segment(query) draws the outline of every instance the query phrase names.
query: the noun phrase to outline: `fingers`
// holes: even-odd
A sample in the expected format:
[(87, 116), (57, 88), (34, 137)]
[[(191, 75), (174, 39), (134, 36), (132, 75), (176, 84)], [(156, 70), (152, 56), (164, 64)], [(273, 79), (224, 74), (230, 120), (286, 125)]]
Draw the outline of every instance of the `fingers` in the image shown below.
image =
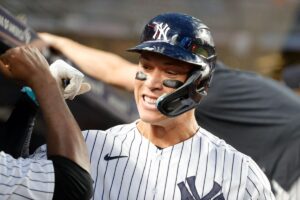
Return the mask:
[(55, 43), (58, 37), (58, 36), (53, 35), (48, 33), (38, 33), (38, 36), (45, 42), (50, 46), (55, 46)]
[[(58, 81), (62, 91), (65, 99), (73, 99), (77, 94), (80, 89), (80, 86), (82, 82), (84, 75), (79, 71), (71, 66), (67, 63), (62, 60), (56, 60), (55, 62), (50, 65), (50, 70), (54, 78)], [(61, 79), (65, 79), (69, 81), (69, 83), (66, 87), (60, 83), (62, 83)]]
[(45, 39), (43, 38), (47, 39), (50, 34), (45, 32), (39, 32), (38, 35), (41, 39)]
[(41, 39), (49, 44), (51, 44), (51, 40), (49, 38), (47, 33), (38, 33), (38, 35)]
[[(91, 88), (90, 84), (86, 83), (82, 83), (84, 78), (84, 74), (64, 61), (62, 60), (56, 60), (55, 62), (50, 65), (50, 71), (53, 76), (57, 81), (59, 84), (61, 90), (65, 99), (70, 99), (70, 100), (74, 99), (75, 96), (88, 92)], [(69, 84), (65, 87), (62, 82), (63, 79), (68, 80)]]
[(4, 64), (9, 65), (10, 63), (10, 59), (13, 59), (14, 58), (13, 54), (14, 50), (12, 49), (7, 50), (4, 54), (3, 53), (0, 57), (0, 59)]
[(0, 73), (9, 78), (12, 78), (12, 75), (10, 71), (10, 66), (6, 64), (4, 64), (0, 59)]
[(91, 90), (91, 85), (88, 83), (82, 83), (80, 89), (81, 90), (79, 90), (77, 95), (80, 95), (85, 93)]
[(2, 73), (6, 76), (20, 81), (24, 84), (31, 86), (38, 84), (46, 78), (52, 78), (48, 70), (48, 64), (46, 60), (42, 55), (37, 48), (27, 45), (28, 46), (23, 46), (12, 48), (8, 50), (3, 54), (0, 57), (2, 64), (0, 69)]
[(15, 56), (11, 53), (13, 53), (13, 49), (10, 49), (5, 52), (5, 53), (0, 56), (0, 70), (3, 75), (9, 78), (13, 78), (13, 75), (11, 71), (13, 66), (10, 62), (11, 59), (14, 59)]
[(70, 87), (66, 87), (64, 91), (63, 90), (63, 95), (65, 99), (73, 100), (76, 96), (83, 94), (91, 90), (91, 85), (88, 83), (81, 83), (80, 85), (76, 84), (77, 85), (73, 84), (73, 85), (70, 84), (67, 86), (71, 85)]
[(76, 76), (74, 77), (70, 80), (70, 81), (69, 85), (64, 89), (64, 97), (68, 99), (74, 99), (74, 98), (77, 94), (79, 92), (82, 81), (82, 77)]

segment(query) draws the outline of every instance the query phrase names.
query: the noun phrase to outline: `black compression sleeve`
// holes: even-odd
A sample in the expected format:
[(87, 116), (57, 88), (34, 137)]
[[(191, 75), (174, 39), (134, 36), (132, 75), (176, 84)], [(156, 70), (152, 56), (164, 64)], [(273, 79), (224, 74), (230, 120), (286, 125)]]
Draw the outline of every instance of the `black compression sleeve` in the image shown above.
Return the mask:
[(55, 174), (55, 186), (53, 200), (87, 200), (92, 197), (93, 189), (93, 185), (92, 187), (93, 182), (91, 177), (89, 173), (74, 162), (64, 157), (60, 156), (50, 156), (49, 159), (53, 161), (53, 163)]

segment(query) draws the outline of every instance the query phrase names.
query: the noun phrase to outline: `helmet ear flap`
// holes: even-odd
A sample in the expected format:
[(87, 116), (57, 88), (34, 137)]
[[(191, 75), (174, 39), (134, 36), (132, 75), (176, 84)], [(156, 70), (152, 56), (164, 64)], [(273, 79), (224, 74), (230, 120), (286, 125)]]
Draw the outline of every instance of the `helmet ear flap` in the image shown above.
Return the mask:
[(161, 95), (158, 99), (156, 105), (159, 111), (163, 114), (169, 117), (175, 117), (183, 113), (196, 107), (200, 102), (203, 96), (206, 96), (206, 90), (209, 80), (210, 72), (206, 70), (210, 70), (208, 64), (203, 70), (199, 69), (193, 71), (191, 75), (183, 85), (177, 89), (173, 93)]
[(216, 68), (215, 67), (217, 60), (217, 55), (216, 54), (211, 57), (207, 59), (207, 63), (208, 62), (211, 69), (211, 72), (214, 72), (212, 71)]
[[(197, 91), (203, 95), (201, 96), (206, 96), (207, 94), (207, 90), (210, 86), (210, 83), (212, 79), (213, 75), (213, 73), (214, 69), (210, 66), (209, 68), (208, 66), (206, 70), (204, 70), (202, 78), (200, 82), (197, 87)], [(209, 69), (209, 73), (208, 71)]]

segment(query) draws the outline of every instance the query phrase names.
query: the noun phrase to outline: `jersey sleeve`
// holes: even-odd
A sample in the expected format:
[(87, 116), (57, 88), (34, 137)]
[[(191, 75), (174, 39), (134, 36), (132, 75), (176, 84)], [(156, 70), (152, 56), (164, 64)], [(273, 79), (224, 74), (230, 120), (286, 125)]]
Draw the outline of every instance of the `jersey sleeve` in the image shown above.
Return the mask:
[(89, 173), (73, 161), (65, 157), (56, 155), (57, 156), (51, 156), (49, 157), (53, 162), (55, 173), (55, 186), (53, 200), (87, 200), (92, 197), (93, 189), (93, 181)]
[(245, 200), (248, 199), (267, 200), (275, 200), (274, 194), (272, 192), (270, 184), (266, 176), (256, 163), (250, 158), (249, 157), (248, 164), (248, 174), (246, 182), (246, 186), (244, 198)]
[(0, 199), (19, 199), (21, 196), (25, 199), (40, 199), (47, 200), (53, 198), (54, 186), (54, 170), (52, 161), (44, 159), (22, 159), (24, 158), (15, 159), (11, 156), (0, 151)]

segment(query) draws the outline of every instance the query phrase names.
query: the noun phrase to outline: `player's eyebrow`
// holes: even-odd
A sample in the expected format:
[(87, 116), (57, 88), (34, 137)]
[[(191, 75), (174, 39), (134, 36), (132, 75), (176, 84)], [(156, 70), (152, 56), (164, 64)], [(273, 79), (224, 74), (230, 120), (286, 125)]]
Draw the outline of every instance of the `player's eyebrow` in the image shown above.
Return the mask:
[[(149, 58), (150, 57), (144, 54), (143, 53), (140, 57), (140, 59), (146, 60), (147, 61), (151, 61), (151, 59)], [(168, 65), (174, 65), (175, 61), (174, 62), (170, 61), (166, 61), (168, 62), (164, 62), (163, 64)]]
[[(167, 61), (162, 63), (162, 64), (167, 65), (173, 66), (176, 67), (181, 67), (177, 65), (179, 64), (178, 61), (173, 60), (175, 61), (170, 60), (172, 61)], [(141, 60), (149, 61), (150, 63), (151, 59), (149, 58), (150, 57), (144, 54), (141, 54), (140, 57)]]
[(140, 59), (148, 61), (150, 61), (149, 57), (147, 55), (143, 54), (141, 54), (140, 57)]

